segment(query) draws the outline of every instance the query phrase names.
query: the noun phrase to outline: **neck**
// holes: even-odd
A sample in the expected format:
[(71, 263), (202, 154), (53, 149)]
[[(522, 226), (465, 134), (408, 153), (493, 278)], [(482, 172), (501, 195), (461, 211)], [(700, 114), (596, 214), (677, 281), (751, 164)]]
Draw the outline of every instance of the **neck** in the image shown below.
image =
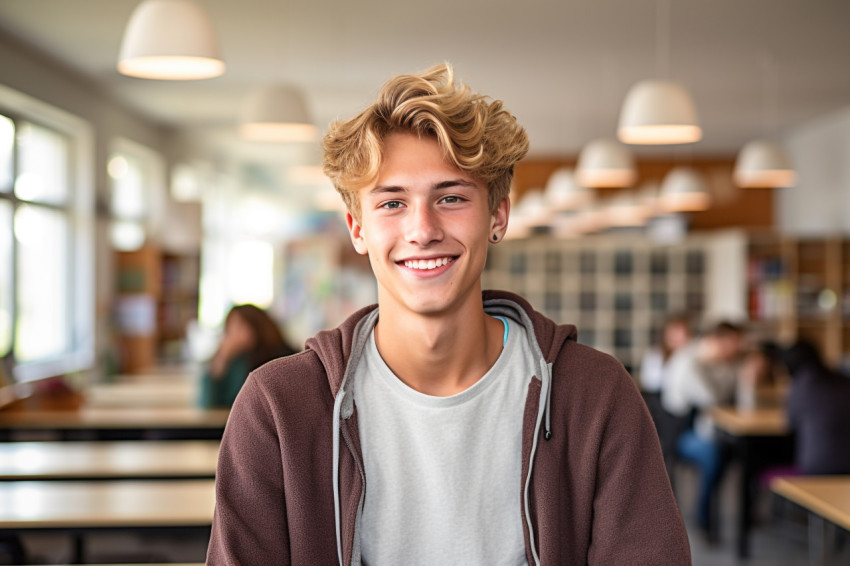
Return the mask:
[(461, 309), (448, 315), (428, 316), (407, 312), (401, 314), (382, 310), (375, 331), (376, 344), (383, 359), (396, 376), (409, 386), (418, 391), (432, 396), (449, 396), (460, 392), (475, 384), (493, 365), (501, 354), (503, 335), (503, 323), (487, 315), (479, 301), (476, 307)]

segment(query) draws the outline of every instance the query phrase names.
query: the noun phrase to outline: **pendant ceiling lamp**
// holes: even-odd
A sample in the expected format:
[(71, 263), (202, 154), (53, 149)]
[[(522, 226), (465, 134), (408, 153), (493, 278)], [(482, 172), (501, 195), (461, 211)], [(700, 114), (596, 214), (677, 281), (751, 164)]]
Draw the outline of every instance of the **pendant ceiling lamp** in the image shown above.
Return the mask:
[(531, 189), (521, 196), (517, 206), (515, 213), (520, 223), (530, 228), (536, 228), (545, 227), (550, 224), (551, 216), (551, 211), (547, 205), (543, 189)]
[(661, 189), (660, 184), (657, 180), (648, 180), (637, 189), (636, 197), (641, 206), (643, 206), (649, 219), (665, 212), (662, 208), (660, 202), (660, 193)]
[(734, 181), (741, 188), (768, 188), (791, 187), (796, 183), (796, 174), (784, 149), (776, 142), (766, 139), (758, 139), (747, 143), (741, 150), (737, 158), (734, 173)]
[(120, 73), (133, 77), (164, 80), (193, 80), (211, 78), (221, 75), (226, 68), (221, 56), (215, 32), (207, 12), (195, 0), (144, 0), (133, 12), (125, 30), (120, 52), (118, 67)]
[(625, 228), (628, 227), (641, 227), (646, 224), (650, 216), (650, 210), (641, 202), (636, 194), (629, 191), (622, 191), (610, 199), (605, 211), (609, 225), (613, 227)]
[(711, 199), (705, 178), (697, 171), (688, 167), (676, 167), (669, 172), (662, 181), (659, 197), (659, 202), (664, 209), (670, 212), (688, 212), (705, 210), (710, 207)]
[(608, 139), (597, 139), (585, 145), (580, 152), (575, 173), (576, 179), (582, 186), (594, 188), (622, 188), (632, 186), (638, 177), (633, 157), (630, 150), (614, 140)]
[(544, 192), (544, 198), (548, 206), (554, 211), (570, 211), (577, 210), (590, 203), (594, 194), (589, 189), (578, 182), (572, 169), (567, 167), (563, 167), (558, 169), (549, 176)]
[(299, 91), (288, 85), (274, 84), (259, 89), (250, 94), (246, 101), (243, 111), (240, 133), (244, 139), (252, 141), (275, 142), (307, 142), (316, 140), (318, 130), (311, 120), (306, 101)]
[[(679, 83), (669, 80), (654, 79), (638, 82), (628, 92), (621, 109), (618, 128), (618, 139), (624, 143), (648, 145), (694, 143), (701, 139), (703, 133), (699, 124), (695, 103), (689, 91)], [(656, 7), (657, 22), (656, 27), (656, 71), (659, 77), (666, 76), (669, 68), (669, 0), (657, 0)]]
[(644, 80), (633, 86), (627, 95), (621, 110), (617, 137), (624, 143), (649, 145), (695, 143), (701, 139), (702, 131), (699, 125), (695, 104), (689, 92), (681, 84), (667, 80)]
[[(796, 173), (784, 148), (778, 142), (765, 138), (751, 141), (744, 145), (738, 154), (733, 175), (735, 183), (742, 188), (776, 188), (793, 186), (796, 181)], [(763, 130), (768, 131), (775, 128), (778, 111), (775, 69), (771, 58), (766, 56), (763, 65)]]

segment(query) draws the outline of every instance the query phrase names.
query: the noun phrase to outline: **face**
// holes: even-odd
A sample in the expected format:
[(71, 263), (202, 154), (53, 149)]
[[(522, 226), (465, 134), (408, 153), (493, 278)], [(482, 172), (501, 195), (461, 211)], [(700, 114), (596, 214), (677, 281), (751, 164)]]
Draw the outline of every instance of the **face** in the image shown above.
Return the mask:
[(670, 324), (665, 328), (664, 335), (664, 340), (667, 347), (672, 351), (674, 351), (687, 344), (691, 338), (689, 328), (684, 324), (676, 322)]
[(253, 347), (256, 341), (251, 326), (237, 313), (235, 313), (227, 318), (225, 326), (225, 339), (230, 342), (234, 350), (247, 350)]
[(733, 361), (741, 354), (743, 346), (743, 338), (736, 333), (728, 333), (717, 337), (717, 346), (719, 358), (724, 361)]
[(385, 138), (382, 164), (376, 181), (360, 190), (361, 219), (357, 220), (349, 213), (347, 220), (352, 241), (358, 253), (367, 254), (378, 283), (378, 297), (382, 313), (391, 313), (396, 309), (431, 316), (450, 312), (474, 301), (481, 302), (480, 277), (484, 267), (488, 245), (494, 234), (500, 239), (504, 235), (509, 211), (509, 201), (505, 199), (494, 214), (490, 214), (487, 187), (466, 172), (462, 172), (444, 158), (437, 140), (408, 133), (394, 133)]

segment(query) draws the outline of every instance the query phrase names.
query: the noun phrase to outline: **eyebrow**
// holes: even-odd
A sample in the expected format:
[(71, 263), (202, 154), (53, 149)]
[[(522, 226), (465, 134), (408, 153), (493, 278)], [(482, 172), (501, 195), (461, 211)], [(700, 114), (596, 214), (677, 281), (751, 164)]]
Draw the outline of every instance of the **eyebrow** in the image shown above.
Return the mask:
[[(434, 184), (431, 188), (431, 190), (439, 190), (457, 186), (472, 187), (476, 187), (475, 183), (461, 178), (451, 179)], [(369, 191), (370, 194), (393, 193), (405, 192), (404, 187), (395, 185), (378, 185)]]

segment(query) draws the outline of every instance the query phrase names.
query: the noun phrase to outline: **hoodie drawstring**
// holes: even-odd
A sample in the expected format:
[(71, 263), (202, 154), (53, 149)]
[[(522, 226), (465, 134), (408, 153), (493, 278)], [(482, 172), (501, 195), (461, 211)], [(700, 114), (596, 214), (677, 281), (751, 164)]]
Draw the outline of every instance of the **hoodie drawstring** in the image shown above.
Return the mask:
[[(545, 402), (544, 419), (545, 419), (544, 426), (544, 439), (547, 441), (552, 438), (551, 415), (551, 377), (549, 378), (549, 387), (547, 387)], [(548, 374), (551, 376), (552, 368), (552, 364), (548, 364)]]
[(333, 464), (333, 490), (335, 522), (337, 548), (339, 564), (343, 565), (341, 522), (341, 509), (339, 481), (340, 426), (341, 428), (340, 420), (342, 401), (345, 396), (345, 391), (342, 387), (335, 399), (333, 415), (333, 452), (332, 456)]

